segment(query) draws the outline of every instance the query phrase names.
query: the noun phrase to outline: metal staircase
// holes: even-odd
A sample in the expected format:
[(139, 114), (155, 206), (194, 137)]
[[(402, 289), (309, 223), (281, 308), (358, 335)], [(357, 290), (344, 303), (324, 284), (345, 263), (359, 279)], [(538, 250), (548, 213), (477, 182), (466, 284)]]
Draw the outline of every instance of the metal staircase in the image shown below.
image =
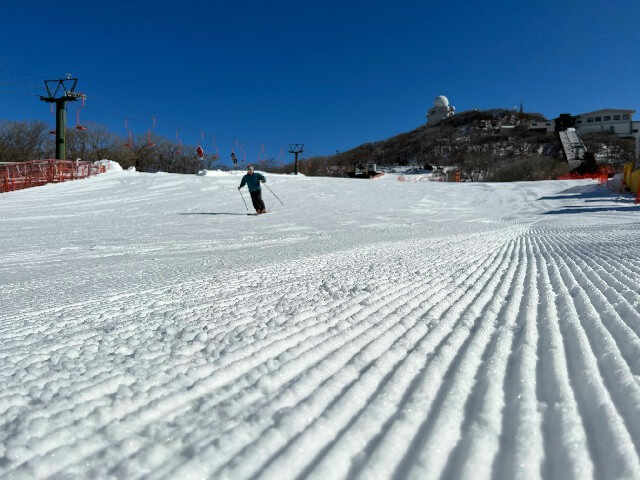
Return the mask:
[(586, 148), (584, 144), (573, 127), (565, 129), (558, 132), (565, 156), (566, 159), (569, 164), (570, 169), (574, 169), (580, 165), (584, 159)]

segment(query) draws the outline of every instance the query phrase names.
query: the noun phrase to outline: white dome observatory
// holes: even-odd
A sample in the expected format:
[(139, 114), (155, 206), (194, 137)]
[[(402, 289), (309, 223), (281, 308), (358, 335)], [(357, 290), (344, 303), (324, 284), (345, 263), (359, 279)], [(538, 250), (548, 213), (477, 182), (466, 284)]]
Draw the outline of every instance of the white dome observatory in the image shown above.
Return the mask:
[(443, 119), (455, 114), (455, 107), (449, 105), (449, 101), (447, 97), (443, 95), (440, 95), (435, 98), (433, 103), (433, 107), (429, 109), (427, 116), (427, 124), (433, 124)]
[(447, 97), (443, 95), (439, 95), (441, 96), (437, 96), (434, 100), (434, 106), (439, 107), (448, 107), (449, 105), (449, 101)]

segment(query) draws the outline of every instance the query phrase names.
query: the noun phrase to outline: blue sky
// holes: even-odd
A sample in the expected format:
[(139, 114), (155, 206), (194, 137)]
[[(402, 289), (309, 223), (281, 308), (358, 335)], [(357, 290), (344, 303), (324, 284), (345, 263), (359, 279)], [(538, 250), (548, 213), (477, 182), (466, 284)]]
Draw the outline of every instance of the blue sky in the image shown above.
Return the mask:
[[(154, 115), (158, 121), (154, 132), (174, 139), (177, 131), (183, 143), (196, 145), (205, 131), (204, 148), (209, 151), (214, 137), (225, 161), (237, 140), (245, 146), (248, 161), (254, 161), (262, 144), (270, 157), (278, 158), (280, 150), (290, 143), (305, 143), (306, 155), (332, 153), (412, 129), (425, 122), (425, 115), (435, 96), (445, 94), (458, 111), (476, 108), (512, 107), (523, 100), (527, 111), (541, 112), (551, 118), (562, 112), (578, 113), (604, 107), (640, 109), (638, 48), (640, 9), (634, 1), (430, 1), (216, 2), (196, 1), (170, 2), (78, 1), (46, 2), (3, 0), (0, 4), (3, 21), (0, 30), (0, 120), (43, 119), (53, 124), (53, 115), (35, 95), (42, 93), (42, 77), (58, 78), (69, 72), (80, 78), (78, 89), (89, 96), (81, 120), (103, 124), (123, 136), (125, 117), (136, 135), (145, 133)], [(69, 113), (69, 122), (75, 122), (73, 107)]]

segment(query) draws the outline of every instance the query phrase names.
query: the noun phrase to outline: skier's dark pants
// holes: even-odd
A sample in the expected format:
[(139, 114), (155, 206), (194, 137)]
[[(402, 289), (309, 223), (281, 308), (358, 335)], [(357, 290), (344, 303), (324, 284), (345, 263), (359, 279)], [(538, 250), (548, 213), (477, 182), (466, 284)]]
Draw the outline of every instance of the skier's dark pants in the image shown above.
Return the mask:
[(261, 197), (261, 190), (256, 190), (258, 191), (250, 192), (250, 193), (253, 205), (256, 210), (262, 210), (266, 208), (264, 203)]

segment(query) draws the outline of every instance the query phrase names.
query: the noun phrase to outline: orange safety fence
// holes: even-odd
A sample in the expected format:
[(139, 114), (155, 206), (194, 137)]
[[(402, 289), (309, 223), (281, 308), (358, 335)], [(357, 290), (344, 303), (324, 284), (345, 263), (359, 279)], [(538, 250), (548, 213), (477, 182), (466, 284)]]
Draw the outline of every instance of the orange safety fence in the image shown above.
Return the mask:
[(52, 159), (45, 160), (35, 160), (24, 162), (8, 163), (0, 164), (0, 193), (43, 185), (50, 183), (57, 183), (71, 180), (84, 178), (106, 172), (106, 166), (103, 164), (98, 164), (86, 161), (72, 161)]
[(556, 176), (556, 180), (573, 180), (590, 179), (597, 180), (601, 184), (606, 184), (609, 176), (609, 171), (604, 169), (603, 169), (598, 172), (594, 173), (584, 173), (586, 174), (570, 173), (564, 174), (557, 177)]

